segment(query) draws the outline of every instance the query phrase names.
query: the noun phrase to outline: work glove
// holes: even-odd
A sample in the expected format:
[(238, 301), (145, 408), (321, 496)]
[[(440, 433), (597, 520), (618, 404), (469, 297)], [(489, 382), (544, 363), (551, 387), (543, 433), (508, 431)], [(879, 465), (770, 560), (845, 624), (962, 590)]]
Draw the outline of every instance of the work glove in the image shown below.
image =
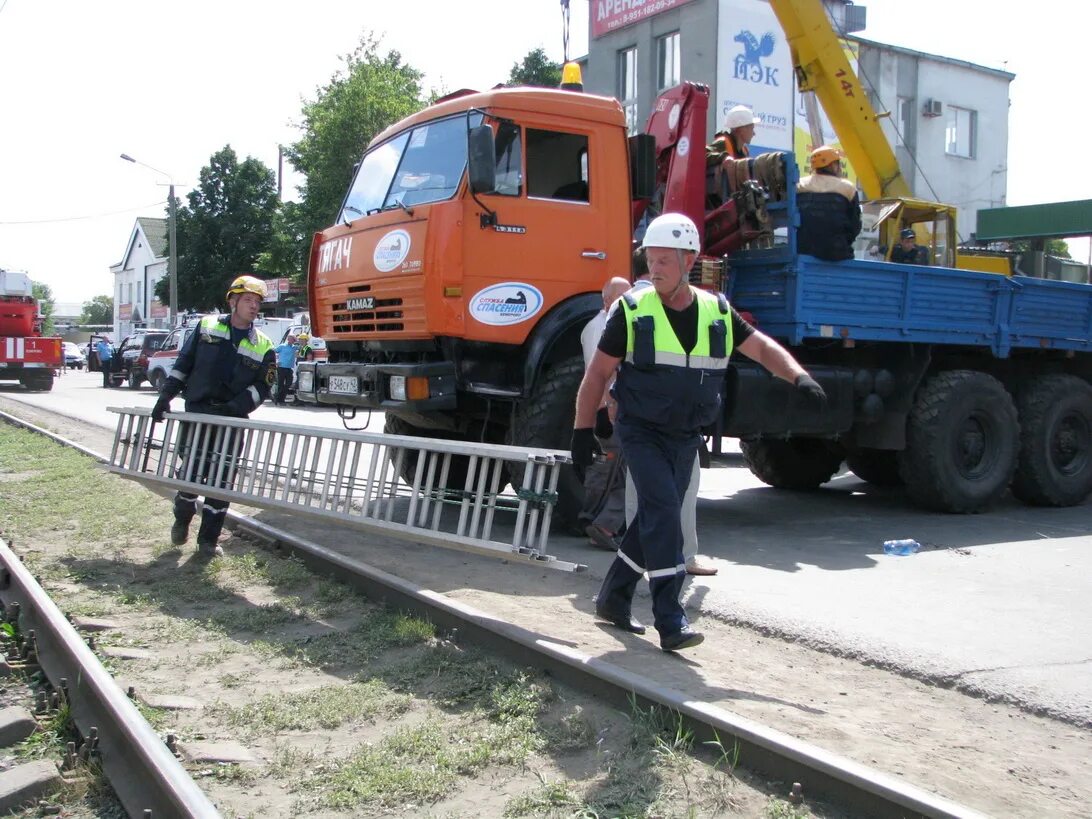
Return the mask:
[(595, 436), (600, 439), (606, 440), (612, 437), (614, 430), (608, 411), (607, 407), (602, 407), (597, 411), (594, 429)]
[(573, 430), (571, 445), (571, 455), (575, 466), (585, 469), (593, 464), (597, 455), (602, 455), (602, 450), (595, 436), (593, 428), (578, 428)]
[(170, 398), (164, 395), (160, 395), (157, 400), (152, 410), (151, 414), (153, 421), (158, 423), (164, 421), (164, 413), (170, 410)]
[(795, 388), (806, 396), (817, 408), (821, 409), (826, 406), (827, 398), (825, 392), (819, 383), (806, 373), (798, 376), (794, 383)]

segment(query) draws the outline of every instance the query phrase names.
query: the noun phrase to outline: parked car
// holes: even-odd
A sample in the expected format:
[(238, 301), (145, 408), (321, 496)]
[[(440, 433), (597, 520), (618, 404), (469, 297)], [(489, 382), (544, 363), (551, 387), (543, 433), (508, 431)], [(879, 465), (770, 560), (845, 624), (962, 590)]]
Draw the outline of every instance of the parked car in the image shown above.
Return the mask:
[(129, 389), (138, 389), (144, 381), (148, 380), (150, 356), (161, 347), (168, 335), (167, 331), (146, 330), (148, 331), (138, 331), (124, 339), (118, 349), (114, 366), (115, 379), (128, 383)]
[(81, 349), (76, 343), (66, 341), (62, 343), (63, 345), (63, 355), (66, 369), (83, 369), (87, 363), (86, 357)]
[(169, 333), (163, 340), (159, 348), (149, 356), (146, 371), (146, 376), (152, 387), (158, 392), (169, 375), (180, 351), (190, 334), (197, 326), (201, 317), (188, 320), (185, 326), (177, 328)]

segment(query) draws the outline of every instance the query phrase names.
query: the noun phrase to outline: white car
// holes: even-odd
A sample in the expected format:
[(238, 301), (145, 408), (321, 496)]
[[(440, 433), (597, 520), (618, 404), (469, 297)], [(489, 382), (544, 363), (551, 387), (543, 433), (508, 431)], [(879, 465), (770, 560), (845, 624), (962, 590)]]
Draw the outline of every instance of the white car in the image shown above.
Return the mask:
[(166, 337), (161, 345), (148, 359), (147, 378), (155, 391), (160, 391), (174, 365), (181, 348), (190, 334), (198, 325), (198, 321), (193, 321), (186, 326), (175, 329)]
[(63, 355), (66, 369), (84, 369), (87, 363), (87, 359), (83, 352), (77, 344), (73, 342), (66, 341), (62, 342), (63, 348)]

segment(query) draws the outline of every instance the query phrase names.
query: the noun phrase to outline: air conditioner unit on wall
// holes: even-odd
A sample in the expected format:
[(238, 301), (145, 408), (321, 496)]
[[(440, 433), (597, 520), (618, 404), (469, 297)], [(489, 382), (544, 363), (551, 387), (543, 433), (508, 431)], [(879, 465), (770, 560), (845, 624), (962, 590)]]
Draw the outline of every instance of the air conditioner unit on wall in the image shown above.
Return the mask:
[(938, 117), (942, 115), (942, 101), (934, 99), (930, 99), (925, 102), (923, 110), (923, 116), (930, 117)]

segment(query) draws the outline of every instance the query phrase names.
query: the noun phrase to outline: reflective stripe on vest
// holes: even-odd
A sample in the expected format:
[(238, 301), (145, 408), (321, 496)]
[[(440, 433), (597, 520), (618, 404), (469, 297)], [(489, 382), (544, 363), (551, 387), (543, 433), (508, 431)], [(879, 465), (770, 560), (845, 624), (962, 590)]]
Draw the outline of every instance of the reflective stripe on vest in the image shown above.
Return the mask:
[[(662, 303), (654, 288), (645, 288), (637, 292), (630, 291), (620, 302), (626, 313), (627, 347), (625, 362), (634, 365), (635, 334), (634, 322), (645, 316), (652, 318), (654, 353), (653, 364), (681, 368), (715, 370), (726, 370), (733, 347), (733, 336), (731, 318), (725, 301), (723, 311), (721, 302), (723, 297), (691, 287), (698, 304), (697, 335), (696, 343), (690, 354), (686, 353), (674, 332), (668, 319)], [(725, 326), (725, 348), (723, 357), (711, 356), (711, 331), (718, 321)]]
[[(265, 355), (273, 349), (273, 343), (267, 336), (252, 325), (246, 338), (242, 339), (237, 350), (238, 354), (242, 355), (260, 364), (264, 359)], [(230, 316), (209, 315), (201, 319), (200, 326), (201, 332), (207, 335), (227, 340), (231, 339)]]

